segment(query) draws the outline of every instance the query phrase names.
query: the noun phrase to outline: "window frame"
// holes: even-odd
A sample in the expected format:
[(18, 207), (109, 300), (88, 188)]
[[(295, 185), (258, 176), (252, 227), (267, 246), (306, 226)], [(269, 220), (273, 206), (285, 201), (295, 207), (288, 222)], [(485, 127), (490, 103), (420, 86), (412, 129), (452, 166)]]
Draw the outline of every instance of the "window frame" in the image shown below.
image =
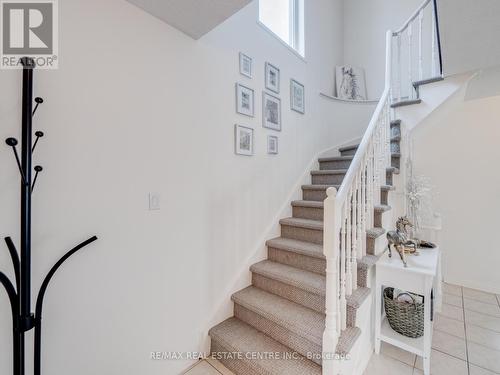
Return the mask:
[(258, 0), (258, 23), (262, 26), (281, 42), (283, 43), (294, 52), (304, 59), (305, 57), (305, 13), (304, 0), (289, 0), (290, 7), (289, 18), (289, 40), (287, 41), (282, 38), (261, 20), (260, 8), (262, 0)]

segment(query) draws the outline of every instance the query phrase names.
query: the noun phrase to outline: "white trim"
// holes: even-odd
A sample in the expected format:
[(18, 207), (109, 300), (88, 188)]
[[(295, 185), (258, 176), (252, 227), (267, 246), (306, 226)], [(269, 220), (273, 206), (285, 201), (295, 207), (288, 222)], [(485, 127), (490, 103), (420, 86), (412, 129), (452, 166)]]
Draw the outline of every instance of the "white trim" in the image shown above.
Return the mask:
[(256, 22), (258, 26), (259, 26), (275, 38), (284, 46), (297, 57), (303, 61), (305, 63), (307, 63), (307, 61), (303, 55), (287, 43), (263, 23), (259, 20), (256, 21)]
[(329, 95), (328, 94), (320, 93), (319, 95), (322, 97), (332, 100), (345, 103), (358, 104), (372, 104), (370, 105), (376, 104), (379, 102), (379, 98), (378, 100), (358, 100), (344, 99)]

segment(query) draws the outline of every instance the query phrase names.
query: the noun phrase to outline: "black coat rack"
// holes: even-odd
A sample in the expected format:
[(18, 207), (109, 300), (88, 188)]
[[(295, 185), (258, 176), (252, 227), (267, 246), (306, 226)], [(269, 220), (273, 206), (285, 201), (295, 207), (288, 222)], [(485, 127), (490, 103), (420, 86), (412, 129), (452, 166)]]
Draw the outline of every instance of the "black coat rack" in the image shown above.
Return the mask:
[[(42, 167), (38, 165), (32, 168), (32, 155), (39, 141), (45, 134), (40, 131), (35, 132), (36, 140), (33, 144), (32, 119), (43, 99), (39, 97), (35, 98), (36, 105), (33, 110), (33, 72), (35, 64), (33, 59), (26, 57), (21, 59), (23, 67), (22, 98), (22, 125), (21, 158), (17, 151), (18, 140), (14, 138), (8, 138), (5, 143), (12, 148), (21, 176), (21, 198), (20, 207), (21, 211), (20, 252), (19, 254), (11, 237), (6, 237), (5, 241), (13, 264), (15, 279), (15, 286), (4, 273), (0, 272), (0, 283), (5, 287), (11, 306), (13, 329), (13, 375), (25, 375), (25, 333), (34, 328), (34, 375), (41, 375), (41, 346), (42, 310), (45, 293), (53, 276), (62, 264), (72, 255), (84, 247), (98, 239), (94, 236), (76, 246), (65, 254), (50, 270), (41, 284), (36, 301), (34, 314), (31, 308), (31, 204), (32, 195), (39, 173), (43, 171)], [(34, 178), (32, 169), (35, 173)]]

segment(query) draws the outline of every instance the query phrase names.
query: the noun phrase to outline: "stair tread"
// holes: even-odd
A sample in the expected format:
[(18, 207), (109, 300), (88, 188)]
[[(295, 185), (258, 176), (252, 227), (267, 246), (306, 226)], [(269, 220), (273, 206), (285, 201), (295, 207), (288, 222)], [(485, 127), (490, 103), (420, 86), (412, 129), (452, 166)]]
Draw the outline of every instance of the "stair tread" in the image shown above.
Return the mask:
[(359, 268), (368, 269), (375, 265), (380, 258), (380, 256), (374, 255), (367, 255), (357, 262), (358, 269)]
[(391, 190), (395, 190), (395, 187), (391, 185), (381, 185), (381, 190), (387, 190), (387, 191)]
[(392, 166), (385, 169), (387, 170), (385, 171), (390, 172), (395, 174), (399, 174), (400, 172), (399, 168), (393, 167)]
[(414, 81), (413, 84), (414, 87), (418, 87), (424, 85), (442, 81), (445, 79), (441, 76), (437, 76), (437, 77), (430, 78), (417, 81)]
[(308, 185), (302, 185), (302, 189), (305, 190), (326, 190), (331, 187), (333, 187), (337, 189), (337, 190), (339, 189), (341, 185), (315, 185), (312, 184)]
[(395, 120), (392, 120), (390, 124), (391, 126), (395, 125), (399, 125), (401, 124), (401, 120), (399, 119)]
[(353, 308), (359, 308), (361, 305), (366, 299), (370, 294), (371, 290), (369, 288), (363, 287), (358, 287), (351, 295), (346, 297), (347, 305)]
[(325, 259), (323, 252), (323, 246), (318, 244), (287, 238), (282, 237), (278, 237), (267, 241), (266, 244), (269, 247), (276, 248), (282, 250), (294, 252), (299, 254), (321, 259)]
[(299, 218), (289, 217), (290, 218), (285, 218), (280, 220), (280, 225), (285, 225), (304, 228), (307, 229), (319, 230), (323, 230), (323, 221)]
[(274, 357), (264, 358), (257, 360), (252, 360), (243, 355), (242, 361), (258, 373), (271, 374), (310, 375), (321, 375), (321, 367), (315, 363), (299, 355), (289, 348), (247, 324), (236, 318), (232, 317), (214, 327), (209, 331), (209, 335), (215, 340), (221, 343), (225, 350), (238, 353), (294, 353), (294, 356), (290, 358), (278, 358)]
[(320, 201), (300, 200), (295, 200), (297, 201), (292, 201), (291, 205), (294, 207), (298, 207), (317, 208), (323, 208), (324, 206), (324, 202)]
[(348, 170), (349, 169), (332, 169), (330, 170), (317, 170), (311, 171), (311, 175), (324, 175), (341, 174), (346, 174)]
[(392, 103), (391, 106), (393, 108), (418, 104), (419, 104), (423, 101), (420, 99), (413, 99), (409, 100), (403, 100), (396, 102)]
[(329, 157), (319, 158), (318, 161), (321, 162), (341, 161), (346, 161), (353, 160), (354, 156), (336, 156), (334, 157)]
[(342, 331), (341, 335), (340, 335), (336, 350), (336, 354), (345, 355), (349, 353), (360, 335), (361, 335), (361, 330), (357, 327), (348, 327), (346, 330)]
[(325, 296), (326, 292), (326, 280), (325, 276), (286, 265), (268, 260), (264, 260), (251, 266), (250, 271), (277, 281), (279, 281), (317, 295)]
[(396, 142), (401, 141), (401, 136), (399, 135), (395, 136), (392, 136), (390, 140), (392, 142)]
[(391, 206), (387, 205), (379, 204), (381, 205), (375, 205), (374, 208), (375, 211), (382, 212), (390, 211), (392, 208)]
[(377, 238), (381, 236), (386, 233), (386, 230), (383, 228), (376, 227), (366, 230), (367, 235), (372, 238)]
[(325, 315), (317, 312), (281, 297), (264, 291), (253, 286), (250, 286), (232, 295), (232, 300), (236, 303), (253, 312), (271, 321), (320, 346), (322, 345), (322, 337), (325, 326)]
[(359, 144), (354, 144), (356, 145), (352, 145), (341, 147), (339, 149), (340, 152), (349, 151), (355, 149), (357, 149), (359, 146)]

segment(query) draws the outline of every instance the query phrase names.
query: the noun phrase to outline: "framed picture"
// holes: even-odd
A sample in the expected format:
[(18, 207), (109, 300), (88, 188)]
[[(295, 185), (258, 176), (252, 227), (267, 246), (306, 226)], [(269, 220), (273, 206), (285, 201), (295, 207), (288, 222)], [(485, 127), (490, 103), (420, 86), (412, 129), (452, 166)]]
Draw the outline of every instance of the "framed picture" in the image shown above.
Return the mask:
[(251, 128), (243, 126), (236, 124), (235, 127), (235, 153), (239, 155), (244, 155), (249, 156), (253, 155), (254, 140), (253, 131), (255, 131)]
[(268, 138), (268, 154), (278, 154), (278, 137), (269, 135)]
[(291, 92), (291, 97), (290, 101), (291, 105), (291, 109), (302, 114), (306, 113), (305, 112), (305, 90), (304, 85), (298, 82), (291, 78), (290, 88)]
[(363, 69), (351, 66), (336, 66), (336, 81), (337, 97), (342, 99), (355, 100), (366, 100), (367, 96), (365, 80), (365, 74)]
[(239, 62), (240, 74), (241, 74), (249, 78), (252, 78), (252, 62), (253, 64), (252, 58), (251, 58), (241, 52), (239, 54)]
[(263, 127), (278, 131), (281, 131), (281, 101), (279, 98), (265, 92), (263, 92)]
[(254, 117), (254, 91), (247, 87), (237, 83), (236, 86), (236, 112), (247, 116)]
[(278, 68), (267, 62), (266, 61), (265, 68), (265, 85), (266, 89), (267, 89), (278, 94), (279, 94), (280, 90), (280, 71)]

